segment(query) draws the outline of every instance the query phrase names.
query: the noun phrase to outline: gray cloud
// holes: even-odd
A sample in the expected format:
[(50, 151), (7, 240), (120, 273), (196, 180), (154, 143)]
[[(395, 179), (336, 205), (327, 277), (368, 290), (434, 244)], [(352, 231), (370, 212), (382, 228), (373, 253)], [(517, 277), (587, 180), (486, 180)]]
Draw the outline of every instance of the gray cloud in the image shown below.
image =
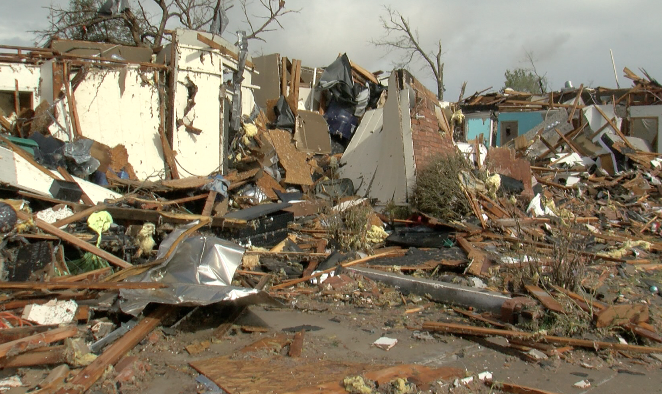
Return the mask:
[[(662, 55), (658, 38), (662, 30), (658, 20), (662, 10), (662, 2), (635, 0), (625, 3), (614, 0), (550, 1), (528, 0), (412, 0), (407, 2), (391, 1), (386, 3), (403, 13), (417, 29), (424, 47), (431, 48), (438, 39), (443, 40), (447, 99), (456, 100), (462, 81), (468, 81), (467, 94), (492, 86), (496, 89), (502, 88), (505, 69), (528, 66), (522, 62), (525, 48), (534, 51), (538, 72), (545, 73), (556, 90), (568, 79), (575, 84), (586, 83), (611, 87), (615, 86), (609, 50), (613, 49), (621, 86), (630, 84), (620, 75), (624, 65), (635, 71), (642, 66), (653, 76), (662, 79)], [(377, 38), (383, 33), (379, 23), (383, 0), (339, 0), (332, 2), (317, 0), (286, 0), (288, 9), (301, 9), (301, 13), (288, 15), (281, 21), (286, 29), (266, 34), (267, 43), (251, 42), (250, 49), (254, 54), (278, 52), (285, 56), (301, 59), (306, 66), (325, 66), (331, 63), (339, 53), (347, 53), (351, 59), (369, 70), (389, 70), (400, 54), (382, 50), (369, 44), (370, 38)], [(50, 3), (46, 0), (23, 0), (19, 2), (0, 1), (0, 41), (6, 44), (30, 45), (35, 38), (28, 31), (48, 26), (47, 13), (42, 7)], [(237, 4), (230, 13), (231, 20), (226, 39), (235, 40), (231, 32), (246, 26), (241, 23), (243, 17)], [(410, 69), (427, 87), (434, 88), (433, 78), (416, 63)]]

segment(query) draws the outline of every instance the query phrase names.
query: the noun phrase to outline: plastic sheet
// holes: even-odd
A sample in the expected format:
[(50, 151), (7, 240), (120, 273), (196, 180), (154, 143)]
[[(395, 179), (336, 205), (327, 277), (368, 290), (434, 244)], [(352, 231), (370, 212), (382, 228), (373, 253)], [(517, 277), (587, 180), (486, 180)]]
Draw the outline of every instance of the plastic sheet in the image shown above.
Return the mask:
[(284, 96), (280, 96), (280, 97), (274, 109), (277, 117), (275, 124), (277, 128), (293, 131), (295, 126), (295, 117), (288, 104)]
[[(257, 290), (231, 286), (232, 278), (236, 269), (240, 265), (245, 249), (233, 243), (213, 236), (192, 236), (181, 242), (169, 258), (164, 263), (128, 280), (135, 282), (157, 282), (168, 284), (169, 287), (157, 289), (123, 289), (120, 293), (121, 298), (120, 307), (123, 312), (136, 316), (151, 302), (164, 304), (188, 306), (208, 305), (216, 302), (240, 300), (247, 303), (265, 302), (274, 301), (265, 293)], [(197, 222), (174, 231), (160, 244), (157, 259), (165, 256), (170, 247), (179, 236)]]
[(212, 179), (212, 181), (201, 188), (204, 190), (213, 191), (217, 192), (225, 198), (229, 197), (228, 196), (228, 189), (231, 183), (221, 175), (215, 175)]
[(74, 164), (71, 169), (73, 174), (83, 177), (91, 174), (99, 168), (100, 162), (96, 159), (92, 157), (90, 152), (94, 141), (89, 139), (81, 139), (71, 143), (64, 144), (64, 156), (73, 160)]
[(354, 86), (349, 59), (346, 54), (339, 57), (330, 65), (326, 68), (319, 81), (319, 88), (323, 90), (328, 90), (335, 100), (346, 103), (352, 106), (356, 105), (355, 97)]

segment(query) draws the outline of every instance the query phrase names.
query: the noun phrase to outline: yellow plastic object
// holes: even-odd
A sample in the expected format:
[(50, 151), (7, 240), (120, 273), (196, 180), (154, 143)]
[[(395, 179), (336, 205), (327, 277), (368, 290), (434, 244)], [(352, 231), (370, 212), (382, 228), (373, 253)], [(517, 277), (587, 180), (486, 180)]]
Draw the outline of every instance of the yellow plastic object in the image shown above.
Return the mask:
[(112, 217), (109, 212), (105, 211), (100, 211), (92, 214), (88, 217), (87, 223), (89, 227), (99, 235), (97, 242), (97, 247), (99, 246), (101, 239), (101, 234), (109, 229), (113, 221)]

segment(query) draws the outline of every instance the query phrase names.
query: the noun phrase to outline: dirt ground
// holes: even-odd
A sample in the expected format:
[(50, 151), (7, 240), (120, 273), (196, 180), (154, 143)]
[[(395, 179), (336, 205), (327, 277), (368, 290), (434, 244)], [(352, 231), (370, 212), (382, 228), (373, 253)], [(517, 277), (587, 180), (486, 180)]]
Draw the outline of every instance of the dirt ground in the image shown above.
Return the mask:
[[(524, 361), (505, 347), (506, 341), (500, 338), (482, 339), (469, 339), (445, 335), (427, 335), (415, 330), (424, 321), (457, 321), (459, 317), (450, 310), (437, 304), (427, 305), (418, 313), (406, 313), (407, 307), (402, 305), (391, 307), (359, 307), (340, 301), (325, 303), (301, 296), (296, 301), (282, 307), (250, 306), (237, 321), (235, 325), (222, 340), (211, 340), (213, 330), (222, 313), (217, 307), (200, 308), (192, 314), (175, 330), (159, 329), (131, 351), (130, 356), (135, 356), (146, 366), (127, 381), (119, 382), (111, 378), (95, 385), (91, 393), (138, 393), (147, 394), (204, 392), (196, 382), (199, 373), (188, 365), (192, 362), (226, 356), (251, 360), (266, 358), (275, 363), (287, 362), (287, 357), (277, 357), (277, 353), (286, 353), (286, 349), (239, 353), (240, 349), (260, 339), (285, 332), (290, 333), (306, 328), (301, 359), (307, 361), (326, 360), (385, 365), (389, 366), (407, 363), (414, 363), (432, 367), (459, 367), (469, 375), (490, 371), (495, 381), (508, 382), (558, 393), (620, 393), (635, 386), (641, 392), (660, 392), (662, 362), (650, 356), (613, 357), (609, 352), (595, 352), (578, 349), (566, 354), (565, 359), (551, 358), (535, 363)], [(495, 392), (482, 385), (454, 388), (451, 381), (434, 386), (434, 392), (442, 393), (475, 392)], [(385, 351), (371, 344), (382, 335), (399, 340), (391, 350)], [(206, 341), (213, 342), (206, 350), (194, 355), (189, 354), (185, 348), (189, 345)], [(239, 327), (265, 327), (267, 332), (244, 333)], [(585, 389), (574, 388), (573, 383), (588, 380), (592, 385)], [(263, 393), (276, 392), (267, 387), (263, 387)]]

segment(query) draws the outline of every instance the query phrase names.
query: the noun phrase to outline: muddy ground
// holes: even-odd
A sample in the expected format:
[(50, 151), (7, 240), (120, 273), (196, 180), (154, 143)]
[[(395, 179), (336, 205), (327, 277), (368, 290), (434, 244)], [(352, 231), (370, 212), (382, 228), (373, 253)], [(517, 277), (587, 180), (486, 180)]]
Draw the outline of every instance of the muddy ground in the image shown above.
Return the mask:
[[(521, 359), (517, 353), (505, 347), (506, 341), (500, 338), (481, 339), (422, 333), (416, 330), (425, 321), (464, 321), (461, 317), (445, 306), (421, 301), (422, 312), (406, 313), (416, 305), (411, 302), (390, 307), (358, 306), (341, 301), (322, 302), (310, 296), (300, 296), (281, 308), (269, 306), (251, 306), (242, 315), (230, 331), (220, 340), (213, 339), (213, 330), (228, 312), (227, 308), (211, 307), (199, 308), (175, 329), (160, 328), (130, 352), (129, 356), (135, 356), (143, 365), (136, 367), (134, 375), (119, 383), (115, 372), (109, 372), (107, 379), (101, 381), (89, 392), (96, 393), (139, 393), (146, 394), (203, 392), (204, 388), (195, 382), (199, 373), (189, 366), (190, 362), (224, 356), (247, 360), (268, 359), (275, 363), (287, 363), (287, 348), (244, 353), (238, 352), (244, 347), (260, 339), (285, 332), (290, 333), (306, 328), (302, 357), (307, 362), (318, 360), (347, 361), (390, 366), (405, 363), (414, 363), (434, 367), (451, 366), (463, 369), (469, 375), (487, 371), (492, 372), (495, 380), (546, 390), (556, 393), (621, 393), (636, 386), (640, 392), (662, 392), (661, 361), (652, 356), (640, 355), (625, 357), (608, 352), (598, 352), (576, 349), (563, 355), (536, 362), (528, 362)], [(443, 393), (472, 392), (491, 392), (482, 385), (454, 388), (450, 381), (434, 386), (433, 392)], [(399, 341), (391, 350), (385, 351), (371, 345), (380, 336), (395, 338)], [(205, 341), (213, 342), (206, 350), (194, 355), (189, 354), (185, 347)], [(245, 333), (240, 327), (264, 327), (266, 332)], [(573, 384), (583, 380), (589, 381), (592, 387), (585, 389), (574, 388)], [(262, 388), (264, 393), (274, 392), (266, 384)]]

